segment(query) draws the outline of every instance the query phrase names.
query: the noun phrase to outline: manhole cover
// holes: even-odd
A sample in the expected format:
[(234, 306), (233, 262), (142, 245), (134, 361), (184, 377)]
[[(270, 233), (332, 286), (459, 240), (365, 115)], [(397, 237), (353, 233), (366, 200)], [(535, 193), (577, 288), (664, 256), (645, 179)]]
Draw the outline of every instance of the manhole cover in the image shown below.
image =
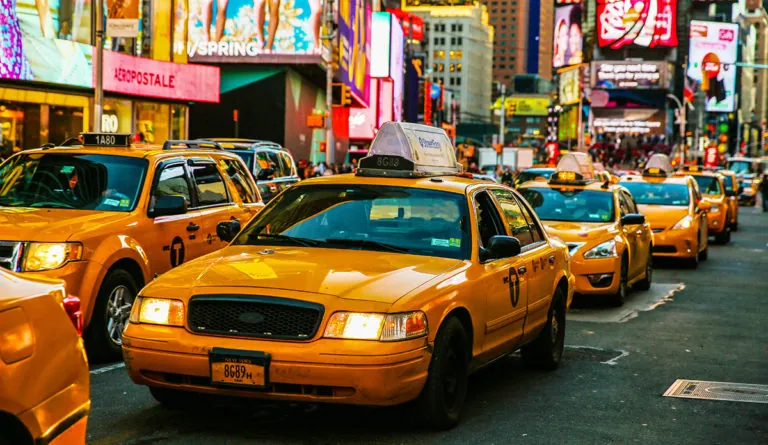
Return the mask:
[(662, 396), (671, 397), (716, 400), (745, 402), (760, 403), (768, 403), (768, 385), (702, 381), (695, 380), (677, 379)]

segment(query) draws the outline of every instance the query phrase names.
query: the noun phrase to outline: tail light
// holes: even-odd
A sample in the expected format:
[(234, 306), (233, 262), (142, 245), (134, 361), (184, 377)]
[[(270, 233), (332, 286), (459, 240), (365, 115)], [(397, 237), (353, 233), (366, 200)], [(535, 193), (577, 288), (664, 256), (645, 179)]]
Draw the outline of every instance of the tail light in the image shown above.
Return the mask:
[(83, 334), (83, 322), (80, 299), (76, 296), (70, 295), (63, 300), (62, 304), (65, 311), (69, 317), (73, 324), (79, 336)]

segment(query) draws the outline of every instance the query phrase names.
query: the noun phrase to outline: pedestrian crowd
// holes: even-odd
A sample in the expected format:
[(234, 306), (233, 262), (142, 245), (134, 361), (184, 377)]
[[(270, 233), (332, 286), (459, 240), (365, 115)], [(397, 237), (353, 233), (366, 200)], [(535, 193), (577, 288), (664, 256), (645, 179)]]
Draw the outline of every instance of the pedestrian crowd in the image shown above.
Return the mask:
[(667, 144), (663, 136), (628, 136), (621, 138), (614, 138), (607, 136), (601, 140), (593, 144), (588, 151), (592, 158), (593, 162), (598, 162), (608, 168), (617, 168), (622, 165), (625, 168), (638, 169), (642, 167), (652, 155), (660, 153), (670, 155), (673, 147)]
[(353, 159), (349, 162), (341, 164), (334, 164), (330, 165), (325, 162), (320, 162), (315, 164), (305, 159), (301, 159), (296, 162), (298, 172), (298, 176), (302, 179), (306, 179), (314, 177), (335, 175), (354, 172), (357, 167), (357, 160)]

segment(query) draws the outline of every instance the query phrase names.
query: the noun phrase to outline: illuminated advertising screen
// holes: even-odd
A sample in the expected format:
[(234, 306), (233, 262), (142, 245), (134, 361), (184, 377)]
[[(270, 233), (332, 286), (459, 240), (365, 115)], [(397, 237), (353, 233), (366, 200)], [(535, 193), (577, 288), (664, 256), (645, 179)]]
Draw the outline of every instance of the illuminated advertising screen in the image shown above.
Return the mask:
[(594, 61), (592, 65), (592, 86), (596, 88), (611, 89), (664, 89), (670, 87), (671, 69), (667, 62), (655, 61), (641, 61), (637, 62), (619, 61)]
[(706, 112), (732, 112), (735, 108), (736, 67), (733, 63), (737, 62), (739, 25), (735, 24), (697, 21), (691, 21), (690, 28), (690, 36), (689, 59), (687, 75), (691, 80), (699, 83), (706, 96)]
[(580, 93), (580, 70), (576, 68), (561, 72), (559, 75), (559, 101), (561, 105), (568, 105), (576, 103), (579, 101)]
[(666, 126), (666, 112), (662, 109), (625, 109), (605, 108), (603, 109), (592, 109), (593, 121), (592, 125), (596, 132), (601, 133), (640, 134), (643, 135), (664, 135)]
[(356, 107), (350, 108), (349, 113), (348, 135), (350, 139), (359, 140), (373, 140), (377, 129), (378, 95), (378, 79), (371, 78), (369, 88), (371, 98), (369, 107)]
[(392, 42), (391, 36), (393, 16), (389, 13), (385, 12), (375, 12), (372, 17), (371, 33), (372, 37), (371, 42), (371, 61), (370, 76), (378, 78), (389, 77), (390, 73), (391, 46)]
[[(190, 61), (257, 63), (318, 63), (321, 53), (320, 27), (322, 16), (322, 0), (276, 0), (268, 2), (260, 0), (188, 0), (188, 10), (176, 7), (175, 28), (187, 30), (186, 39), (174, 41), (174, 52), (187, 54)], [(278, 6), (272, 11), (271, 5)]]
[(371, 36), (372, 6), (369, 0), (339, 0), (338, 44), (340, 60), (338, 73), (340, 81), (350, 87), (351, 93), (357, 100), (359, 105), (367, 106), (369, 98), (368, 88), (371, 66), (369, 61)]
[(583, 40), (581, 27), (582, 9), (582, 5), (569, 5), (555, 8), (555, 16), (553, 66), (557, 68), (569, 65), (580, 64), (583, 58), (582, 49)]
[(650, 0), (643, 2), (632, 2), (624, 0), (597, 0), (597, 38), (599, 46), (613, 49), (617, 49), (629, 45), (634, 45), (642, 47), (675, 47), (678, 43), (676, 31), (676, 14), (677, 0)]

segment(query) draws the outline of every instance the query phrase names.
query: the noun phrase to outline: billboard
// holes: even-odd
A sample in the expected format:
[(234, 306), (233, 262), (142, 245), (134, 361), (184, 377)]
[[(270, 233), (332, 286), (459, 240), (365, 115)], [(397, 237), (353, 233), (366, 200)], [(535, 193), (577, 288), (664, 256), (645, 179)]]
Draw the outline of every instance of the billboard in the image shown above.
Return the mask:
[(578, 103), (580, 96), (580, 71), (577, 67), (572, 69), (569, 69), (560, 73), (559, 78), (559, 101), (561, 105), (568, 105)]
[[(514, 106), (515, 110), (513, 115), (518, 116), (548, 116), (548, 109), (551, 103), (549, 96), (526, 96), (524, 97), (518, 96), (505, 97), (505, 109)], [(501, 105), (501, 98), (497, 98), (492, 107), (492, 109), (499, 109)]]
[(371, 0), (339, 0), (338, 5), (338, 29), (339, 67), (338, 73), (340, 81), (350, 88), (352, 96), (356, 98), (360, 106), (367, 106), (369, 99), (369, 82), (371, 65), (369, 61), (370, 51), (372, 11)]
[(110, 37), (123, 37), (134, 38), (139, 35), (139, 0), (106, 0), (107, 11), (107, 35)]
[(736, 67), (733, 63), (737, 62), (739, 25), (735, 24), (698, 21), (691, 21), (690, 33), (689, 61), (686, 75), (692, 80), (699, 83), (706, 96), (706, 112), (732, 112), (735, 108)]
[(321, 55), (320, 27), (322, 16), (322, 1), (316, 0), (273, 1), (268, 4), (278, 6), (272, 11), (264, 0), (217, 0), (215, 9), (212, 0), (188, 0), (188, 10), (175, 8), (175, 29), (187, 29), (185, 39), (179, 40), (179, 35), (175, 35), (174, 52), (180, 54), (186, 53), (190, 61), (250, 63), (318, 63)]
[(386, 79), (391, 79), (390, 89), (393, 96), (390, 101), (394, 100), (392, 113), (394, 113), (387, 121), (391, 120), (402, 121), (402, 112), (404, 57), (404, 37), (402, 28), (395, 16), (387, 12), (377, 12), (373, 14), (372, 25), (371, 52), (371, 77)]
[(597, 39), (599, 47), (606, 47), (612, 49), (617, 49), (627, 45), (633, 45), (652, 48), (660, 46), (667, 47), (676, 47), (678, 43), (676, 32), (677, 0), (648, 0), (644, 2), (632, 2), (624, 0), (597, 0)]
[(664, 135), (666, 126), (666, 113), (664, 109), (622, 109), (610, 108), (598, 109), (592, 109), (593, 117), (592, 125), (597, 133), (616, 133), (650, 135)]
[(348, 130), (348, 135), (350, 139), (359, 140), (372, 140), (376, 134), (378, 121), (377, 122), (378, 104), (378, 87), (379, 80), (374, 78), (369, 78), (369, 89), (371, 96), (370, 107), (354, 107), (349, 109)]
[(407, 38), (418, 41), (422, 41), (424, 37), (424, 24), (423, 19), (419, 16), (405, 12), (399, 9), (387, 8), (386, 11), (392, 13), (401, 22), (403, 33)]
[(582, 45), (583, 43), (581, 25), (582, 15), (582, 7), (579, 3), (575, 5), (560, 6), (555, 9), (555, 16), (553, 66), (555, 68), (582, 63), (583, 58)]
[(669, 89), (672, 77), (670, 64), (662, 61), (645, 61), (639, 62), (617, 61), (593, 61), (592, 66), (592, 76), (591, 83), (593, 87), (607, 89)]

